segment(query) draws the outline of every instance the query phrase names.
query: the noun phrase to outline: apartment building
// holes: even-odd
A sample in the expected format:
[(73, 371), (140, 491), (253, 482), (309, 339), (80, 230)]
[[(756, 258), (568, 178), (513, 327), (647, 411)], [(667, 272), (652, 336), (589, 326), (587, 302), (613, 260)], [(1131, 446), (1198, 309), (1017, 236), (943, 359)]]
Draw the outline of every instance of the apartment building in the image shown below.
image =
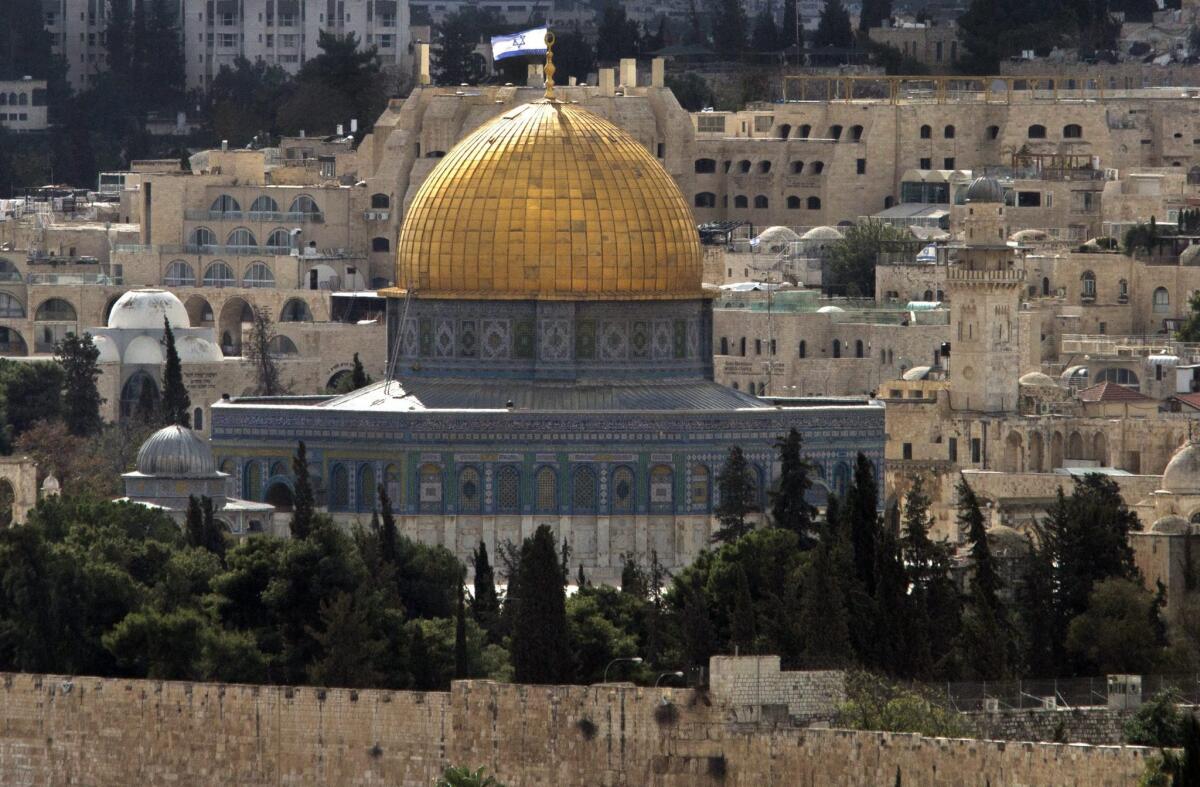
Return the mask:
[(48, 126), (47, 103), (47, 80), (35, 80), (25, 78), (18, 80), (0, 80), (0, 128), (20, 133), (45, 130)]

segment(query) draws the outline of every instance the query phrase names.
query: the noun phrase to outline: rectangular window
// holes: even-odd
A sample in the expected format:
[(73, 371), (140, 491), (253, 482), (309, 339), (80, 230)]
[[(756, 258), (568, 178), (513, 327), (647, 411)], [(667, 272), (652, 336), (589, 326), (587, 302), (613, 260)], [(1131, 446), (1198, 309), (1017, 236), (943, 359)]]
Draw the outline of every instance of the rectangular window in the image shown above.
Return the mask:
[(981, 462), (981, 438), (971, 438), (971, 454), (973, 463), (977, 464)]
[(769, 132), (772, 130), (774, 123), (774, 116), (756, 116), (754, 130), (758, 133)]
[(902, 448), (903, 454), (903, 459), (908, 460), (912, 460), (912, 444), (907, 442), (903, 444)]
[(919, 169), (926, 170), (932, 169), (932, 161), (930, 157), (925, 157), (920, 159), (919, 164)]
[(955, 157), (945, 157), (943, 163), (943, 169), (950, 170), (955, 169)]
[(755, 339), (755, 352), (757, 356), (762, 354), (762, 339)]
[(935, 43), (935, 56), (937, 62), (941, 62), (943, 58), (943, 42), (939, 41)]
[(1017, 194), (1017, 207), (1041, 207), (1042, 201), (1041, 196), (1041, 192), (1033, 191), (1019, 191)]
[(220, 46), (230, 48), (237, 46), (237, 34), (229, 33), (222, 33), (219, 40)]
[(957, 438), (951, 436), (948, 440), (948, 444), (949, 460), (956, 463), (958, 459), (957, 442)]
[(708, 113), (702, 113), (697, 118), (697, 130), (701, 133), (725, 133), (726, 116)]
[(270, 48), (274, 47), (275, 43), (275, 38), (274, 34), (268, 33), (266, 36), (266, 47)]
[(856, 170), (857, 174), (861, 175), (866, 174), (866, 159), (860, 158), (856, 160)]
[(384, 34), (378, 36), (379, 45), (381, 49), (390, 49), (394, 47), (394, 36), (390, 34)]

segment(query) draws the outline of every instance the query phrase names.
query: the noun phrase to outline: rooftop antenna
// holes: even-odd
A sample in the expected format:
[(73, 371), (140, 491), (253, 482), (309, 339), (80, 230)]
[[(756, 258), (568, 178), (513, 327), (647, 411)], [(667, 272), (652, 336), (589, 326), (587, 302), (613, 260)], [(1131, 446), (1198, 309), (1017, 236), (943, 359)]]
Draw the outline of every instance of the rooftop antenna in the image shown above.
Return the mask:
[(546, 57), (546, 61), (544, 69), (545, 83), (545, 87), (544, 98), (550, 101), (556, 100), (556, 96), (554, 90), (555, 83), (553, 77), (556, 70), (553, 61), (553, 56), (552, 49), (555, 39), (553, 32), (548, 29), (545, 35)]

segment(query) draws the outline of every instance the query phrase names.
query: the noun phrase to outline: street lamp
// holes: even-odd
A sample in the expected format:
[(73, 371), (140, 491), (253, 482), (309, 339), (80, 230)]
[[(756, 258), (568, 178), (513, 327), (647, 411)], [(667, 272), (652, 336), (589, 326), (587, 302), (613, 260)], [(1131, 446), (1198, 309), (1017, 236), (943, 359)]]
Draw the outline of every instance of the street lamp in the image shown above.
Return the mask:
[(609, 662), (605, 669), (603, 683), (608, 683), (607, 679), (609, 670), (613, 665), (622, 662), (627, 662), (637, 664), (643, 663), (642, 657), (618, 657)]
[(669, 676), (682, 679), (684, 677), (684, 673), (681, 671), (676, 671), (672, 672), (665, 672), (660, 674), (656, 680), (655, 687), (658, 687), (662, 679)]

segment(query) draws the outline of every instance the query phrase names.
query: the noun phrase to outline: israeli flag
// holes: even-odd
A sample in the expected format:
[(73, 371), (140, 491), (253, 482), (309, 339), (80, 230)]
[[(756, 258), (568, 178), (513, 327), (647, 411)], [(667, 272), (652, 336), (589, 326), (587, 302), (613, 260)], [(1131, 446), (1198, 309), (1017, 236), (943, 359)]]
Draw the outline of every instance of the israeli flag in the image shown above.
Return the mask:
[(491, 37), (491, 43), (494, 61), (498, 61), (506, 58), (527, 55), (544, 55), (547, 50), (545, 41), (547, 32), (547, 27), (535, 29), (501, 36)]

